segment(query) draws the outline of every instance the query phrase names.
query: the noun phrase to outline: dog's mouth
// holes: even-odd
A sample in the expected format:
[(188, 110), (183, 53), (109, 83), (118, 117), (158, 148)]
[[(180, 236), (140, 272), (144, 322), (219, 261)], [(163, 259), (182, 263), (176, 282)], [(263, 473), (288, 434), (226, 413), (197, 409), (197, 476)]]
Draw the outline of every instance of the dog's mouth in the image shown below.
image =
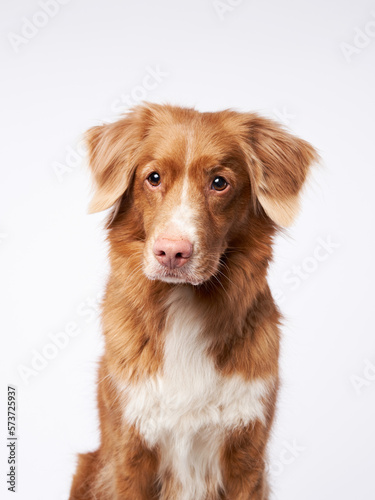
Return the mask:
[(174, 270), (165, 268), (161, 268), (154, 272), (150, 273), (145, 272), (147, 278), (151, 280), (157, 280), (162, 281), (167, 283), (178, 284), (189, 284), (197, 286), (204, 282), (207, 278), (198, 275), (198, 274), (191, 271), (179, 269), (180, 270)]
[(158, 264), (160, 263), (153, 262), (148, 265), (146, 260), (143, 268), (143, 272), (149, 280), (156, 280), (174, 284), (189, 284), (197, 286), (211, 279), (212, 276), (217, 272), (218, 264), (213, 265), (213, 261), (201, 262), (199, 258), (198, 261), (188, 263), (188, 264), (178, 268), (171, 268)]
[(197, 286), (211, 279), (214, 274), (218, 271), (220, 260), (220, 254), (215, 252), (203, 255), (198, 251), (190, 258), (185, 262), (177, 259), (175, 260), (164, 262), (164, 259), (158, 259), (146, 248), (143, 264), (143, 272), (148, 279), (153, 281), (157, 280), (172, 284), (189, 284)]

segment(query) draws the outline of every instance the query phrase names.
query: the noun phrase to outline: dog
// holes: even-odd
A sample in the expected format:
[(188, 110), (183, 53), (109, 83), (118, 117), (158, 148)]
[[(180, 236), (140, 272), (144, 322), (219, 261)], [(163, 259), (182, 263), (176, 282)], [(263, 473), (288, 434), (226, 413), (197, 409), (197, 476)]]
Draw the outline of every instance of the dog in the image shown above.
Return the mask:
[(272, 241), (278, 230), (291, 225), (298, 211), (301, 190), (318, 155), (310, 144), (292, 135), (275, 122), (254, 113), (241, 113), (230, 110), (208, 113), (174, 106), (143, 103), (117, 122), (92, 128), (87, 132), (88, 158), (96, 189), (89, 210), (95, 212), (111, 209), (107, 224), (111, 270), (102, 307), (102, 320), (106, 350), (100, 362), (98, 391), (101, 443), (97, 451), (80, 455), (69, 500), (268, 500), (266, 449), (274, 416), (279, 382), (278, 364), (281, 316), (267, 284), (267, 269), (272, 257)]

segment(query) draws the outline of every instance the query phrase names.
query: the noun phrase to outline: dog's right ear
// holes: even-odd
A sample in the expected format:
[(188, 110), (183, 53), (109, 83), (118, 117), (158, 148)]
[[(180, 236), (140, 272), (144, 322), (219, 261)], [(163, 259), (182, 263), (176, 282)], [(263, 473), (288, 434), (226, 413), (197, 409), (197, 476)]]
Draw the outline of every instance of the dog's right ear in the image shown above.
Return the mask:
[(137, 108), (124, 118), (114, 123), (94, 127), (88, 130), (85, 137), (88, 150), (88, 158), (94, 182), (95, 192), (89, 207), (89, 213), (99, 212), (110, 208), (119, 200), (129, 187), (137, 164), (139, 146), (146, 133), (147, 125), (147, 119), (150, 115), (151, 109), (145, 105)]

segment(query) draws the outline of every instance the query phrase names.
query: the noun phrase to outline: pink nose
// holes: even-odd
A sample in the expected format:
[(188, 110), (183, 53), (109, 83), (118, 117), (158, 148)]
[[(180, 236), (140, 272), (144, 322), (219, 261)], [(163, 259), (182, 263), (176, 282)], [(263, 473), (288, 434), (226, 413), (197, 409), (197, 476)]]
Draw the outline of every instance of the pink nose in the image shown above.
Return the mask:
[(193, 252), (193, 246), (188, 240), (174, 240), (164, 237), (159, 237), (155, 242), (153, 249), (156, 258), (160, 264), (171, 269), (179, 268), (186, 264)]

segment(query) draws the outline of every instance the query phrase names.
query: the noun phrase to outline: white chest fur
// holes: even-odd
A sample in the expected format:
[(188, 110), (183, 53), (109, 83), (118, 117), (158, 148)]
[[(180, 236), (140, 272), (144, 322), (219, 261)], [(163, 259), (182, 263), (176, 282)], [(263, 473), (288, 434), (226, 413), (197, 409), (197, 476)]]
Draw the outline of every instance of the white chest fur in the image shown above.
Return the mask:
[(269, 383), (264, 380), (246, 381), (240, 376), (224, 377), (216, 369), (213, 362), (206, 354), (207, 345), (202, 336), (201, 330), (202, 322), (193, 305), (189, 288), (179, 287), (171, 293), (165, 341), (164, 363), (158, 375), (137, 385), (127, 386), (124, 390), (126, 401), (123, 415), (127, 422), (135, 424), (149, 446), (159, 445), (161, 452), (161, 470), (170, 469), (178, 480), (182, 491), (181, 500), (200, 500), (204, 498), (207, 490), (206, 479), (216, 488), (220, 485), (221, 479), (219, 459), (219, 451), (224, 439), (225, 431), (258, 419), (264, 420), (264, 410), (262, 399), (268, 393)]

